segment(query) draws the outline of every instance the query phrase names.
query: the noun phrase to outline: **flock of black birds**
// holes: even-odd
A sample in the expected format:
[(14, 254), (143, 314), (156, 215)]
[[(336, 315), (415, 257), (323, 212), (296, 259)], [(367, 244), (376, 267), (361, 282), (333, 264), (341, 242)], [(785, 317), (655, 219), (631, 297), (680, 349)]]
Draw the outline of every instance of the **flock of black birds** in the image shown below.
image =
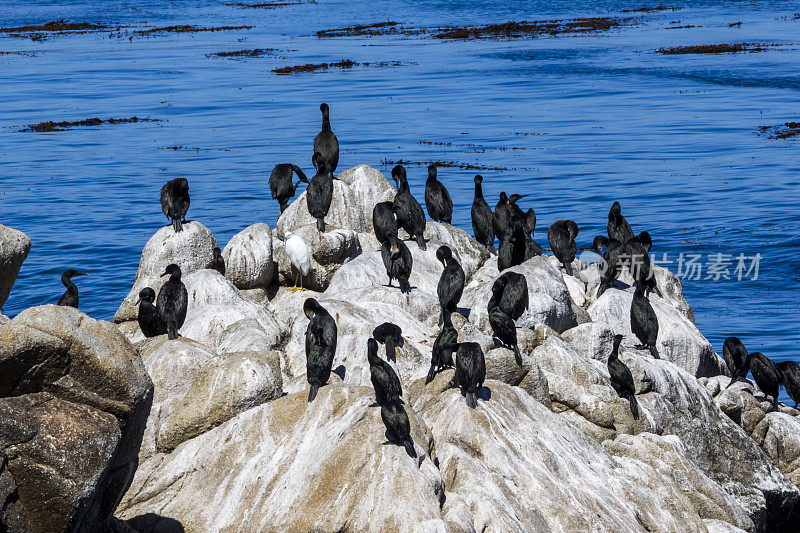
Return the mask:
[[(487, 309), (492, 333), (501, 345), (513, 350), (516, 364), (524, 365), (517, 341), (516, 322), (529, 307), (528, 282), (523, 274), (507, 270), (545, 252), (533, 239), (537, 219), (533, 209), (523, 211), (516, 203), (527, 195), (501, 193), (493, 211), (482, 193), (483, 176), (476, 175), (471, 215), (474, 238), (496, 256), (500, 275), (493, 283)], [(653, 242), (647, 230), (635, 235), (622, 213), (620, 202), (614, 202), (608, 214), (607, 235), (596, 235), (591, 248), (601, 257), (599, 262), (601, 277), (597, 297), (612, 287), (625, 267), (631, 272), (635, 288), (630, 309), (631, 330), (641, 343), (635, 347), (647, 350), (658, 359), (657, 342), (659, 323), (648, 297), (652, 291), (661, 296), (649, 254)], [(426, 385), (435, 378), (436, 373), (448, 368), (456, 369), (449, 387), (459, 387), (469, 408), (477, 408), (477, 397), (487, 374), (482, 346), (474, 342), (460, 342), (452, 320), (465, 287), (465, 272), (450, 246), (441, 245), (435, 255), (444, 267), (437, 288), (441, 328), (434, 343)], [(373, 210), (373, 226), (389, 281), (397, 280), (401, 292), (411, 292), (410, 278), (413, 266), (412, 253), (398, 233), (401, 228), (424, 251), (426, 218), (422, 207), (410, 192), (405, 168), (398, 164), (390, 172), (398, 190), (393, 200), (376, 204)], [(325, 232), (325, 220), (332, 202), (334, 173), (338, 165), (339, 143), (331, 128), (328, 104), (321, 105), (322, 129), (315, 138), (312, 162), (317, 173), (309, 180), (298, 165), (287, 163), (275, 165), (269, 178), (270, 192), (283, 214), (301, 182), (307, 184), (307, 208), (319, 232)], [(387, 361), (396, 361), (396, 347), (403, 345), (402, 331), (398, 325), (387, 322), (376, 327), (366, 344), (372, 382), (389, 442), (404, 446), (409, 456), (417, 458), (410, 432), (410, 421), (403, 406), (401, 381), (390, 364), (378, 356), (378, 343), (385, 344)], [(170, 277), (157, 294), (149, 286), (140, 291), (137, 303), (139, 327), (146, 338), (166, 334), (170, 340), (176, 339), (187, 315), (188, 296), (179, 265), (169, 264), (162, 275)], [(773, 402), (776, 408), (779, 386), (783, 385), (796, 406), (800, 398), (800, 365), (794, 361), (775, 363), (759, 352), (749, 353), (737, 337), (728, 337), (723, 344), (723, 357), (733, 377), (728, 388), (751, 372), (757, 385)], [(337, 342), (337, 325), (332, 315), (313, 298), (307, 298), (302, 309), (309, 321), (305, 338), (309, 403), (330, 378)], [(578, 224), (571, 220), (558, 220), (549, 227), (547, 235), (551, 250), (568, 276), (573, 274), (572, 267), (577, 251)], [(188, 181), (182, 177), (167, 182), (161, 189), (161, 208), (176, 233), (182, 231), (190, 204)], [(608, 363), (611, 385), (620, 397), (629, 401), (634, 419), (639, 417), (635, 382), (628, 366), (618, 358), (623, 335), (615, 335)], [(438, 178), (436, 165), (430, 165), (424, 194), (429, 218), (449, 225), (452, 221), (453, 202), (445, 186)], [(86, 274), (70, 269), (61, 275), (66, 291), (57, 304), (78, 308), (78, 289), (70, 279)], [(219, 248), (214, 248), (212, 267), (224, 275), (225, 263)]]

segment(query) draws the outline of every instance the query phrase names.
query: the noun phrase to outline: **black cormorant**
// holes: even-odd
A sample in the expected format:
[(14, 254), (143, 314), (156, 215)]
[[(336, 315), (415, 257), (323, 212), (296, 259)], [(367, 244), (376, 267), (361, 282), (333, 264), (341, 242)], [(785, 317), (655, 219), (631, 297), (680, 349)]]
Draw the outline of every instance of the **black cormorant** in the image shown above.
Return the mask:
[(625, 249), (625, 257), (629, 264), (631, 274), (637, 285), (643, 285), (645, 289), (645, 295), (649, 297), (650, 292), (656, 292), (660, 297), (662, 294), (656, 283), (655, 270), (649, 256), (649, 251), (652, 246), (652, 240), (648, 232), (644, 231), (626, 242)]
[(304, 303), (303, 310), (309, 322), (306, 332), (305, 341), (307, 364), (307, 381), (310, 386), (308, 398), (308, 402), (312, 402), (316, 397), (318, 389), (326, 384), (330, 376), (337, 343), (337, 327), (335, 321), (329, 313), (314, 298), (307, 298)]
[(524, 228), (526, 243), (526, 250), (525, 259), (526, 261), (532, 257), (540, 255), (543, 255), (544, 251), (538, 243), (534, 241), (533, 236), (536, 224), (536, 216), (533, 209), (530, 207), (524, 216)]
[(471, 210), (471, 216), (473, 233), (476, 240), (492, 252), (495, 251), (494, 243), (493, 214), (492, 210), (483, 197), (482, 188), (482, 183), (483, 177), (479, 175), (474, 176), (475, 189), (474, 198)]
[(184, 323), (186, 317), (188, 304), (188, 295), (187, 290), (181, 279), (181, 270), (179, 266), (175, 264), (171, 264), (166, 267), (165, 273), (161, 276), (170, 276), (168, 281), (162, 286), (158, 294), (156, 306), (167, 331), (168, 339), (173, 340), (178, 338), (178, 331)]
[[(284, 212), (290, 199), (294, 197), (298, 186), (302, 182), (308, 184), (309, 180), (300, 168), (296, 165), (289, 163), (276, 164), (269, 178), (269, 185), (272, 199), (279, 201), (280, 213)], [(298, 180), (296, 183), (292, 184), (292, 176), (293, 172), (297, 174)]]
[(443, 264), (444, 268), (437, 286), (437, 293), (441, 309), (439, 324), (443, 323), (445, 315), (457, 311), (457, 306), (462, 295), (465, 283), (465, 274), (458, 260), (454, 258), (452, 251), (448, 246), (442, 245), (437, 250), (436, 255), (438, 260)]
[(775, 364), (781, 373), (782, 383), (788, 395), (795, 403), (794, 407), (797, 408), (800, 400), (800, 365), (795, 361), (784, 361)]
[(425, 196), (426, 205), (430, 218), (435, 221), (450, 224), (452, 221), (453, 203), (449, 194), (445, 186), (437, 178), (437, 167), (434, 165), (428, 165), (428, 177), (426, 181)]
[(391, 443), (403, 446), (409, 456), (416, 459), (417, 456), (412, 439), (410, 435), (410, 423), (406, 412), (402, 405), (398, 402), (394, 402), (381, 405), (381, 417), (386, 429), (386, 435)]
[(494, 294), (488, 303), (488, 315), (491, 328), (495, 337), (499, 339), (504, 346), (513, 350), (516, 362), (521, 368), (522, 364), (521, 354), (517, 343), (517, 338), (515, 322), (512, 318), (502, 311)]
[(529, 301), (527, 280), (524, 275), (514, 272), (505, 272), (495, 280), (492, 289), (492, 296), (495, 298), (500, 309), (513, 320), (518, 320), (529, 306)]
[(178, 232), (182, 231), (182, 223), (186, 222), (185, 217), (189, 209), (190, 203), (188, 180), (184, 178), (177, 178), (167, 182), (161, 189), (161, 193), (160, 200), (163, 214), (172, 221), (174, 231)]
[(727, 388), (737, 382), (746, 378), (748, 371), (752, 372), (753, 377), (758, 387), (767, 397), (772, 396), (773, 405), (777, 410), (777, 400), (781, 378), (781, 373), (774, 362), (759, 352), (749, 353), (745, 360), (744, 364), (734, 375)]
[(138, 300), (135, 304), (139, 306), (138, 313), (138, 323), (143, 334), (148, 338), (165, 334), (167, 332), (166, 327), (155, 304), (156, 294), (152, 288), (146, 287), (140, 291)]
[(621, 206), (619, 202), (615, 201), (612, 205), (608, 215), (607, 231), (609, 239), (614, 239), (622, 243), (626, 243), (634, 237), (633, 231), (625, 218), (621, 213)]
[(458, 335), (452, 324), (451, 315), (448, 311), (444, 316), (444, 320), (442, 328), (436, 339), (432, 348), (431, 365), (426, 378), (426, 384), (430, 383), (435, 377), (435, 373), (445, 368), (454, 367), (453, 354), (457, 349), (458, 341)]
[(66, 290), (59, 300), (57, 305), (78, 308), (79, 300), (78, 288), (71, 280), (70, 278), (87, 275), (73, 269), (68, 269), (62, 274), (61, 279), (62, 284), (66, 287)]
[(214, 247), (212, 252), (213, 254), (211, 269), (215, 270), (224, 276), (226, 271), (225, 262), (219, 247)]
[(573, 271), (571, 263), (574, 261), (577, 251), (577, 247), (575, 240), (579, 231), (577, 224), (571, 220), (559, 220), (552, 224), (548, 231), (548, 239), (552, 252), (562, 265), (567, 275), (573, 275)]
[(403, 345), (402, 331), (399, 326), (390, 322), (384, 322), (373, 330), (373, 337), (380, 343), (385, 344), (387, 360), (396, 361), (396, 347)]
[(526, 260), (528, 243), (524, 229), (524, 224), (522, 220), (516, 218), (512, 220), (512, 226), (511, 231), (502, 233), (499, 237), (500, 241), (498, 249), (498, 270), (501, 272), (508, 268), (522, 264)]
[(315, 153), (320, 153), (326, 164), (326, 168), (332, 176), (338, 166), (339, 152), (339, 148), (338, 139), (331, 129), (329, 114), (329, 106), (325, 103), (320, 104), (320, 110), (322, 114), (322, 128), (315, 138), (313, 147)]
[(613, 350), (609, 356), (607, 365), (610, 376), (610, 382), (619, 397), (627, 399), (630, 404), (630, 408), (633, 415), (634, 419), (639, 419), (639, 414), (638, 403), (635, 395), (636, 391), (633, 377), (627, 365), (618, 358), (618, 354), (619, 346), (623, 337), (622, 335), (615, 335), (613, 339)]
[(455, 376), (452, 384), (460, 387), (462, 392), (465, 396), (467, 405), (472, 408), (477, 408), (476, 394), (482, 386), (485, 379), (486, 371), (485, 358), (482, 350), (479, 344), (474, 342), (466, 342), (457, 345)]
[(381, 255), (389, 280), (388, 286), (391, 287), (393, 279), (397, 279), (401, 291), (405, 293), (410, 292), (411, 288), (409, 284), (409, 280), (412, 269), (413, 263), (411, 252), (405, 243), (398, 238), (393, 236), (382, 243)]
[(505, 192), (501, 192), (499, 196), (499, 200), (495, 208), (492, 221), (493, 221), (493, 232), (501, 241), (505, 234), (510, 233), (512, 229), (512, 221), (514, 217), (513, 209), (509, 203), (509, 199)]
[(379, 405), (382, 405), (393, 402), (399, 402), (402, 391), (400, 380), (393, 368), (385, 361), (378, 356), (378, 342), (373, 338), (369, 338), (367, 342), (367, 356), (370, 368), (370, 377), (376, 396), (376, 400)]
[(392, 237), (398, 238), (398, 227), (396, 218), (393, 209), (393, 202), (378, 202), (373, 209), (372, 219), (375, 236), (380, 244)]
[(631, 305), (630, 314), (631, 329), (641, 344), (636, 348), (648, 348), (653, 358), (660, 358), (657, 349), (657, 338), (659, 329), (659, 325), (656, 313), (644, 293), (644, 287), (638, 284), (635, 289)]
[(317, 219), (317, 228), (319, 232), (324, 232), (325, 228), (324, 217), (327, 215), (331, 205), (333, 193), (333, 185), (332, 176), (323, 157), (319, 153), (315, 152), (312, 159), (317, 171), (316, 175), (311, 179), (306, 192), (307, 207), (311, 216)]
[(416, 240), (418, 245), (421, 250), (426, 250), (426, 246), (423, 234), (426, 226), (426, 220), (424, 212), (421, 206), (411, 193), (407, 181), (405, 168), (401, 165), (396, 165), (392, 171), (392, 176), (398, 187), (398, 191), (394, 199), (393, 207), (397, 220), (398, 227), (404, 229), (412, 239)]
[(624, 259), (622, 256), (625, 252), (625, 245), (614, 239), (609, 239), (605, 236), (599, 235), (594, 238), (592, 247), (597, 254), (601, 256), (599, 263), (601, 277), (596, 296), (598, 298), (609, 288), (610, 288), (618, 277), (621, 271), (621, 266)]
[(723, 358), (732, 376), (742, 367), (747, 357), (748, 351), (738, 337), (729, 337), (724, 340), (723, 347)]

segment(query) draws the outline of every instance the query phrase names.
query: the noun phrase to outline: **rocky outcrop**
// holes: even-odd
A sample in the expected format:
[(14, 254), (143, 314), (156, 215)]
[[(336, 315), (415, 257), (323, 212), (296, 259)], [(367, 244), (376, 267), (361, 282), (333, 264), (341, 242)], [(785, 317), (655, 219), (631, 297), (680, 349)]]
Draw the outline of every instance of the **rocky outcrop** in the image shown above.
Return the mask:
[(0, 310), (7, 300), (23, 262), (26, 258), (31, 246), (31, 242), (27, 235), (15, 229), (0, 224)]
[(129, 486), (137, 467), (139, 450), (152, 399), (153, 385), (133, 347), (112, 324), (94, 320), (73, 308), (49, 305), (26, 310), (0, 328), (0, 441), (0, 494), (4, 503), (0, 511), (0, 526), (11, 531), (99, 531), (107, 529), (117, 503)]
[(263, 223), (258, 223), (250, 226), (232, 237), (221, 253), (226, 267), (224, 276), (240, 289), (246, 289), (265, 288), (272, 282), (275, 274), (275, 266), (273, 261), (272, 232), (269, 226)]

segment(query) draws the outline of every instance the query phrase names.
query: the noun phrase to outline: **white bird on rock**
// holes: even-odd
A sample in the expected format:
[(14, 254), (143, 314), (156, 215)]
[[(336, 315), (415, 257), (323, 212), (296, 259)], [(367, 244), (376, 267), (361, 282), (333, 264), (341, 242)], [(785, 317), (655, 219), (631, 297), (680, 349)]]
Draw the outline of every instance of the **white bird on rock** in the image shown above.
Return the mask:
[(288, 232), (285, 237), (285, 251), (293, 268), (297, 271), (300, 282), (299, 286), (296, 278), (294, 287), (287, 290), (291, 291), (303, 291), (302, 282), (303, 276), (307, 276), (311, 269), (311, 251), (307, 243), (301, 237)]

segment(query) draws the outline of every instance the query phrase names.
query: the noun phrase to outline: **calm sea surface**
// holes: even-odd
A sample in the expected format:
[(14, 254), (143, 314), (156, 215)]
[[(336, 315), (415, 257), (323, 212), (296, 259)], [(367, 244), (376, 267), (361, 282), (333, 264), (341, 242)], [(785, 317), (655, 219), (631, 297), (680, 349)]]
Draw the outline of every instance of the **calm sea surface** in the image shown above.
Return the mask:
[[(322, 0), (268, 9), (241, 8), (218, 1), (79, 1), (41, 2), (0, 0), (0, 27), (13, 27), (55, 20), (100, 22), (122, 27), (122, 31), (50, 36), (43, 40), (0, 35), (0, 53), (0, 65), (0, 222), (28, 233), (34, 244), (4, 310), (11, 317), (29, 306), (55, 302), (63, 291), (58, 277), (68, 267), (90, 273), (79, 281), (82, 310), (99, 319), (110, 319), (132, 284), (143, 244), (164, 222), (158, 201), (160, 185), (178, 175), (189, 178), (192, 202), (189, 217), (207, 224), (223, 247), (232, 235), (256, 221), (274, 225), (279, 207), (270, 199), (266, 179), (274, 163), (292, 161), (311, 172), (311, 142), (320, 125), (319, 102), (331, 104), (333, 126), (341, 143), (340, 170), (365, 162), (389, 174), (387, 160), (446, 161), (504, 170), (439, 169), (455, 203), (454, 223), (471, 233), (469, 216), (475, 172), (485, 175), (484, 192), (492, 205), (501, 190), (531, 194), (520, 203), (538, 213), (537, 240), (546, 245), (546, 229), (555, 219), (572, 218), (581, 226), (580, 244), (585, 246), (604, 229), (609, 205), (618, 199), (635, 231), (650, 230), (657, 254), (665, 254), (674, 272), (681, 253), (700, 256), (701, 278), (683, 280), (700, 329), (720, 352), (724, 336), (739, 335), (751, 351), (759, 350), (776, 359), (798, 358), (800, 277), (800, 145), (757, 134), (759, 127), (800, 120), (800, 6), (793, 2), (745, 1), (670, 2), (678, 10), (627, 14), (620, 11), (659, 5), (628, 1), (379, 2)], [(317, 38), (316, 31), (391, 20), (413, 28), (582, 17), (586, 16), (634, 17), (630, 24), (606, 32), (512, 40), (440, 41), (429, 34)], [(84, 128), (52, 133), (19, 132), (29, 123), (132, 116), (157, 118), (164, 122)], [(768, 51), (742, 54), (663, 55), (652, 52), (659, 47), (740, 42), (770, 44)], [(346, 59), (373, 65), (281, 76), (270, 71), (277, 67)], [(134, 30), (185, 24), (208, 26), (255, 26), (247, 30), (136, 36)], [(761, 255), (757, 279), (735, 279), (738, 255)], [(247, 49), (275, 49), (263, 57), (242, 59), (210, 57), (206, 54)], [(425, 166), (407, 165), (412, 191), (423, 202)], [(732, 279), (707, 279), (710, 261), (727, 270)], [(400, 66), (378, 67), (378, 62), (401, 62)]]

